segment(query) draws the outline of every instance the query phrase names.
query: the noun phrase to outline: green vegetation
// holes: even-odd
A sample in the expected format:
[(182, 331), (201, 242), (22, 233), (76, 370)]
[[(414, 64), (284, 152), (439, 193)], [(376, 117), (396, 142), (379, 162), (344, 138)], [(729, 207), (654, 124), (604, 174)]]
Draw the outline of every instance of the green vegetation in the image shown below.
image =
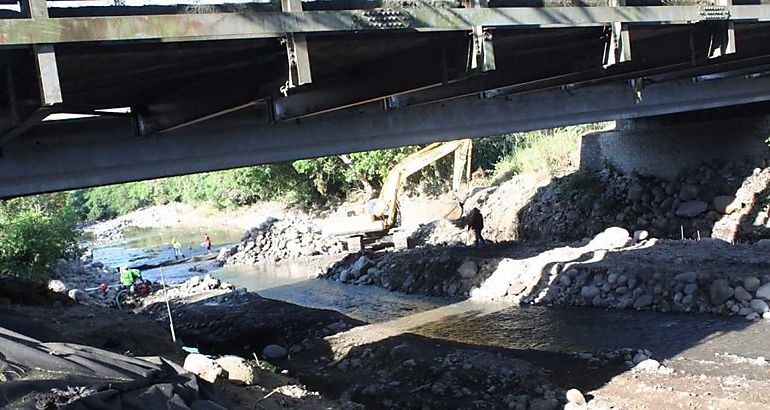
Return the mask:
[[(414, 146), (295, 161), (291, 163), (282, 163), (100, 187), (70, 192), (68, 203), (81, 220), (96, 220), (115, 217), (143, 207), (171, 202), (201, 203), (206, 202), (220, 208), (228, 208), (252, 203), (262, 200), (279, 200), (292, 203), (318, 201), (332, 197), (343, 198), (360, 190), (370, 194), (378, 189), (392, 167), (401, 160), (419, 148)], [(602, 128), (605, 124), (591, 124), (525, 133), (518, 133), (476, 140), (474, 145), (473, 168), (494, 169), (495, 178), (499, 182), (519, 173), (534, 172), (555, 172), (571, 167), (578, 151), (579, 135)], [(452, 157), (448, 156), (409, 180), (423, 183), (424, 188), (437, 192), (444, 188), (451, 175)]]
[(415, 151), (415, 146), (357, 153), (346, 156), (347, 163), (339, 156), (328, 157), (215, 172), (106, 186), (69, 192), (68, 202), (75, 213), (81, 220), (97, 220), (115, 217), (143, 207), (171, 202), (201, 203), (208, 202), (220, 208), (226, 208), (253, 203), (262, 200), (280, 200), (292, 203), (313, 201), (328, 197), (344, 197), (354, 189), (370, 191), (378, 187), (391, 168), (404, 157)]
[(503, 137), (504, 149), (505, 154), (494, 164), (496, 181), (500, 182), (518, 174), (544, 172), (554, 175), (559, 171), (569, 169), (575, 166), (579, 150), (580, 136), (592, 131), (600, 130), (605, 127), (607, 123), (599, 123), (543, 130), (525, 133), (511, 134)]
[(49, 264), (75, 250), (78, 234), (75, 224), (76, 216), (66, 204), (67, 194), (47, 194), (31, 197), (21, 198), (0, 202), (0, 276), (17, 276), (32, 279), (45, 279)]

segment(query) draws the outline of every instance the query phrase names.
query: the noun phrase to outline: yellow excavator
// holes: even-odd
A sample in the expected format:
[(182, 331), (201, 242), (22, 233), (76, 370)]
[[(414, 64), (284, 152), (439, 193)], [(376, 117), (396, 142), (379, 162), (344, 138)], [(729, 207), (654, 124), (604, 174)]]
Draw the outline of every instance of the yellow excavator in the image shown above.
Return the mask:
[[(399, 190), (408, 177), (447, 155), (454, 153), (454, 163), (452, 189), (456, 196), (464, 176), (470, 182), (472, 143), (472, 139), (465, 139), (431, 144), (410, 155), (396, 165), (389, 173), (376, 200), (370, 201), (372, 206), (361, 216), (349, 212), (346, 216), (327, 218), (322, 225), (324, 235), (344, 237), (348, 246), (348, 251), (353, 252), (361, 250), (365, 245), (379, 240), (392, 233), (394, 246), (399, 250), (408, 246), (406, 233), (393, 230), (400, 225)], [(459, 218), (463, 213), (459, 202), (442, 217), (450, 219)]]

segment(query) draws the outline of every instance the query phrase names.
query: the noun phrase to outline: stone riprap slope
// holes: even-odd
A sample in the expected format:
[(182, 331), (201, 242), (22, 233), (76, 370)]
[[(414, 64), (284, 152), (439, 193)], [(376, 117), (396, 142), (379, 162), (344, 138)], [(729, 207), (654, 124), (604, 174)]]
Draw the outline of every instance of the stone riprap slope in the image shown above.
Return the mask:
[(621, 226), (631, 231), (646, 230), (654, 237), (674, 239), (687, 238), (694, 239), (715, 236), (728, 241), (754, 241), (770, 234), (765, 200), (770, 179), (770, 168), (755, 168), (749, 163), (731, 162), (723, 165), (707, 164), (683, 172), (677, 180), (669, 181), (650, 176), (625, 175), (609, 170), (592, 173), (580, 172), (555, 181), (542, 189), (530, 204), (521, 210), (521, 238), (558, 238), (564, 240), (574, 240), (593, 235), (610, 226)]
[(719, 240), (683, 241), (650, 239), (637, 241), (621, 228), (608, 229), (591, 240), (564, 246), (533, 245), (502, 243), (477, 248), (460, 246), (441, 248), (430, 247), (402, 252), (367, 252), (347, 256), (321, 277), (353, 284), (381, 286), (393, 291), (439, 296), (466, 297), (481, 301), (506, 300), (516, 303), (530, 303), (565, 306), (572, 305), (606, 308), (709, 313), (746, 316), (751, 319), (770, 318), (770, 249), (766, 243), (733, 245)]

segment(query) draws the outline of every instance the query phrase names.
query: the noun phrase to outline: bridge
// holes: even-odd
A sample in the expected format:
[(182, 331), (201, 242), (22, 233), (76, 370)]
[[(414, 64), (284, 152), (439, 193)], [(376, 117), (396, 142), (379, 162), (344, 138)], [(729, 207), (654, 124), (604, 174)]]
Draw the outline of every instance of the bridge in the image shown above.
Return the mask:
[(573, 0), (440, 0), (424, 1), (354, 0), (279, 1), (186, 5), (163, 1), (150, 6), (137, 1), (0, 0), (0, 197), (6, 197), (413, 144), (608, 120), (628, 119), (743, 105), (746, 112), (765, 112), (770, 93), (770, 7), (765, 0)]

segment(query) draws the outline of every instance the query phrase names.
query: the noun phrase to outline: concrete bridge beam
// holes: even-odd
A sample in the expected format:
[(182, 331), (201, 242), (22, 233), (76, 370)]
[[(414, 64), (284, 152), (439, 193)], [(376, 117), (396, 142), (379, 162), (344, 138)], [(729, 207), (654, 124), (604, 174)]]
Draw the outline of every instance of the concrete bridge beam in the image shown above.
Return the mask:
[(45, 122), (6, 147), (0, 160), (0, 197), (6, 197), (276, 162), (468, 137), (478, 137), (574, 124), (650, 116), (766, 101), (770, 100), (770, 76), (741, 76), (702, 82), (683, 80), (654, 82), (641, 89), (624, 82), (570, 89), (554, 89), (494, 99), (465, 98), (445, 102), (386, 111), (376, 103), (290, 122), (268, 123), (259, 107), (251, 107), (237, 112), (158, 135), (142, 138), (137, 138), (131, 118), (119, 118)]

